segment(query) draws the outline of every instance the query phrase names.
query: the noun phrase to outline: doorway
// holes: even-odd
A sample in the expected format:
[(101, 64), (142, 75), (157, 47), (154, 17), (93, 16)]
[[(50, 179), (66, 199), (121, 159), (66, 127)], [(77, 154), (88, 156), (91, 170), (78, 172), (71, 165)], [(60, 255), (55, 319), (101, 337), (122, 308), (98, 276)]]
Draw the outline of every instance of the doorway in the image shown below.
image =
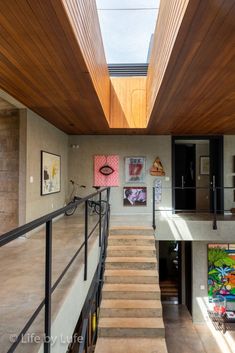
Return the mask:
[(217, 186), (217, 196), (216, 205), (218, 213), (224, 209), (223, 174), (223, 136), (211, 136), (207, 137), (172, 137), (172, 171), (173, 175), (172, 182), (172, 188), (173, 210), (176, 212), (211, 212), (214, 208), (214, 199), (213, 186)]
[(180, 272), (181, 274), (180, 266), (181, 262), (180, 255), (180, 249), (179, 242), (175, 241), (159, 241), (159, 283), (161, 291), (161, 298), (162, 302), (166, 303), (175, 304), (179, 304), (180, 300), (180, 290), (181, 286), (180, 283), (181, 277)]
[(175, 145), (175, 187), (176, 185), (175, 194), (175, 208), (178, 212), (183, 211), (195, 210), (196, 206), (196, 179), (196, 145), (192, 143), (189, 144), (179, 140)]

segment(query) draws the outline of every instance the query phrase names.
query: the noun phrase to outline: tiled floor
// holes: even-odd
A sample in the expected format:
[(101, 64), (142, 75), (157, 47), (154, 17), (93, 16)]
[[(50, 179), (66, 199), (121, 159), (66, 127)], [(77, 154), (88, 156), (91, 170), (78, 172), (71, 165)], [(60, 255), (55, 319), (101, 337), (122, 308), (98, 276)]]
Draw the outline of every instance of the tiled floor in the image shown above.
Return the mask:
[(185, 306), (180, 305), (164, 304), (163, 307), (163, 314), (166, 332), (166, 340), (168, 351), (168, 353), (235, 353), (235, 337), (234, 332), (227, 332), (224, 336), (221, 332), (215, 331), (211, 331), (208, 327), (206, 323), (198, 324), (193, 324), (190, 315)]

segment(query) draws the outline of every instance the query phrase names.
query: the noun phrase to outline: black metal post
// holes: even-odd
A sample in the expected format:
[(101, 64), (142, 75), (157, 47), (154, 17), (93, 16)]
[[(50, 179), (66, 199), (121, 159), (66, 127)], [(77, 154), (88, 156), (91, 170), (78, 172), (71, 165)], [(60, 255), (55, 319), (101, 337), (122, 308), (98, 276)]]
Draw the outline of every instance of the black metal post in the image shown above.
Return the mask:
[(44, 349), (44, 353), (50, 353), (51, 351), (51, 295), (52, 273), (52, 220), (51, 220), (46, 223), (46, 249), (45, 270), (45, 317), (44, 328), (45, 334)]
[(88, 280), (87, 279), (87, 275), (88, 259), (88, 200), (86, 200), (85, 203), (85, 236), (84, 253), (84, 281)]
[(101, 203), (102, 197), (101, 198), (102, 194), (100, 191), (99, 196), (99, 202), (100, 206), (99, 211), (100, 209), (99, 214), (99, 247), (101, 247), (101, 244), (102, 230), (102, 205)]
[(153, 209), (153, 213), (152, 226), (154, 230), (156, 230), (156, 226), (155, 213), (155, 187), (153, 187), (153, 203), (152, 201)]
[(213, 230), (217, 230), (217, 191), (215, 185), (213, 185), (213, 196), (214, 194), (213, 200), (214, 198), (213, 203), (214, 218), (213, 221)]

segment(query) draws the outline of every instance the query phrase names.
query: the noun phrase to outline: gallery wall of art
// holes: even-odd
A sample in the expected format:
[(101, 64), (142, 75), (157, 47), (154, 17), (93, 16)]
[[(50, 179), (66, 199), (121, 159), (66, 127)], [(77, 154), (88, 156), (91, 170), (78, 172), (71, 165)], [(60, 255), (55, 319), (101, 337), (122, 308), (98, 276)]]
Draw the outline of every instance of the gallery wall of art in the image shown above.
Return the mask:
[[(92, 185), (98, 185), (96, 173), (98, 173), (102, 180), (101, 185), (112, 185), (111, 200), (113, 214), (132, 214), (136, 213), (151, 214), (152, 210), (152, 189), (157, 179), (161, 181), (162, 193), (160, 197), (159, 207), (171, 207), (171, 190), (162, 188), (171, 186), (171, 136), (71, 136), (69, 139), (69, 146), (78, 146), (78, 148), (71, 148), (69, 154), (69, 178), (76, 180), (81, 184), (87, 185), (86, 193), (92, 190)], [(107, 176), (102, 175), (102, 168), (106, 166), (113, 168), (115, 171)], [(118, 159), (118, 170), (112, 165), (111, 156), (116, 156)], [(162, 166), (164, 173), (159, 176), (156, 172), (160, 170)], [(101, 161), (96, 167), (95, 158)], [(118, 178), (113, 185), (113, 176), (116, 178), (118, 173)], [(155, 173), (150, 171), (155, 167)], [(111, 169), (106, 171), (110, 173)]]

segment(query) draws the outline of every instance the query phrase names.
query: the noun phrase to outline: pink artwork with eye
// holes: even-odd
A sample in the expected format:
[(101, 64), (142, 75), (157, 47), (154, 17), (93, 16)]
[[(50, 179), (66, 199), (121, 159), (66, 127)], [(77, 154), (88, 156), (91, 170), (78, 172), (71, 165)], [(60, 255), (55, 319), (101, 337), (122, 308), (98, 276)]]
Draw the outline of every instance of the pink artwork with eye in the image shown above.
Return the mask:
[(94, 186), (119, 186), (119, 156), (115, 155), (95, 155), (94, 158)]

